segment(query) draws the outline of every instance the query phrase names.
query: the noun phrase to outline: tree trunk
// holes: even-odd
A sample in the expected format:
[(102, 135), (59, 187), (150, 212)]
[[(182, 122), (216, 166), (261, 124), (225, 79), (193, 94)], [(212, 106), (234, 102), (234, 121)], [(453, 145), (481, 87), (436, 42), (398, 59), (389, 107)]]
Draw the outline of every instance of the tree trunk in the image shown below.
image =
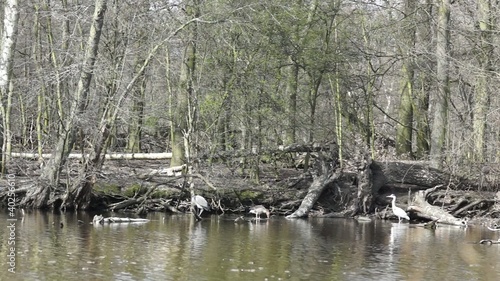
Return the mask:
[(412, 156), (413, 122), (413, 110), (414, 72), (414, 54), (413, 54), (416, 42), (416, 34), (415, 17), (414, 17), (417, 1), (411, 0), (406, 0), (404, 3), (404, 13), (406, 17), (403, 21), (403, 25), (408, 27), (403, 29), (400, 51), (403, 57), (402, 76), (403, 77), (400, 102), (399, 113), (396, 135), (396, 154), (399, 155)]
[(297, 102), (298, 90), (299, 68), (298, 64), (294, 62), (292, 58), (289, 59), (291, 63), (288, 80), (287, 87), (288, 98), (287, 105), (288, 109), (287, 110), (289, 123), (286, 132), (286, 137), (285, 144), (287, 145), (296, 143), (297, 118)]
[[(98, 47), (106, 9), (107, 0), (96, 0), (94, 14), (86, 48), (82, 70), (75, 95), (72, 100), (69, 112), (64, 121), (64, 129), (61, 133), (57, 141), (56, 147), (54, 149), (53, 156), (44, 167), (40, 177), (42, 184), (28, 193), (22, 203), (31, 207), (38, 208), (42, 208), (46, 206), (47, 202), (44, 198), (48, 198), (50, 187), (54, 187), (58, 185), (60, 172), (76, 140), (78, 128), (82, 126), (80, 118), (86, 107), (90, 85), (94, 69), (94, 66), (97, 56)], [(87, 199), (91, 191), (89, 188), (85, 188), (73, 199), (78, 201)]]
[[(146, 78), (144, 72), (139, 79), (140, 81), (133, 91), (133, 103), (132, 110), (131, 123), (129, 127), (129, 133), (127, 145), (127, 151), (132, 153), (136, 153), (141, 151), (141, 139), (144, 115), (144, 102), (145, 98)], [(136, 71), (139, 71), (145, 60), (139, 60), (136, 66)]]
[(405, 62), (403, 68), (403, 75), (405, 79), (401, 95), (400, 102), (399, 111), (399, 115), (396, 134), (396, 152), (399, 156), (403, 155), (408, 156), (411, 158), (412, 154), (413, 112), (413, 78), (414, 74), (413, 67), (410, 62)]
[[(171, 166), (178, 166), (190, 161), (189, 157), (192, 153), (192, 137), (196, 120), (197, 108), (194, 85), (196, 64), (198, 29), (198, 23), (196, 22), (189, 28), (188, 35), (189, 37), (187, 41), (183, 66), (182, 64), (181, 75), (179, 85), (179, 89), (175, 105), (170, 105), (176, 107), (172, 116), (171, 114), (171, 121), (172, 155)], [(186, 14), (191, 18), (198, 18), (200, 14), (199, 0), (192, 0), (186, 7)]]
[(486, 122), (490, 99), (491, 70), (492, 70), (491, 60), (494, 54), (493, 49), (492, 31), (493, 29), (491, 5), (491, 0), (478, 0), (478, 11), (480, 35), (479, 58), (481, 72), (480, 70), (477, 76), (477, 83), (475, 89), (473, 119), (473, 134), (474, 146), (473, 157), (475, 161), (480, 162), (485, 161), (486, 126)]
[(12, 94), (12, 83), (11, 79), (15, 47), (17, 38), (19, 13), (17, 0), (7, 0), (4, 4), (4, 19), (1, 42), (0, 67), (0, 112), (2, 120), (0, 126), (0, 173), (3, 174), (5, 170), (6, 161), (10, 152), (10, 141), (11, 137), (10, 122), (10, 113)]
[(440, 0), (439, 2), (436, 55), (437, 63), (437, 73), (438, 91), (433, 103), (435, 107), (433, 110), (434, 118), (431, 133), (431, 149), (430, 154), (432, 167), (439, 168), (443, 166), (444, 154), (447, 136), (448, 116), (448, 102), (450, 93), (449, 80), (450, 32), (449, 28), (450, 18), (450, 0)]
[(337, 154), (337, 147), (330, 147), (334, 151), (330, 151), (332, 157), (324, 157), (322, 152), (319, 153), (320, 155), (316, 163), (317, 164), (315, 173), (317, 174), (313, 176), (313, 181), (307, 193), (298, 209), (292, 214), (287, 216), (287, 218), (299, 218), (307, 216), (309, 212), (312, 208), (324, 190), (335, 181), (339, 179), (342, 174), (342, 171), (339, 165)]
[[(430, 147), (429, 145), (430, 133), (428, 113), (429, 109), (429, 94), (432, 88), (432, 78), (430, 74), (434, 72), (433, 61), (429, 58), (425, 57), (418, 61), (418, 64), (425, 67), (419, 71), (419, 86), (415, 87), (416, 91), (416, 100), (414, 114), (416, 130), (416, 155), (417, 159), (421, 159), (425, 157), (429, 154)], [(427, 54), (432, 52), (430, 47), (432, 40), (432, 24), (433, 4), (432, 0), (426, 0), (420, 7), (417, 12), (421, 16), (417, 19), (423, 23), (419, 25), (417, 33), (421, 36), (420, 41), (425, 43)]]
[(375, 185), (373, 180), (372, 161), (370, 154), (367, 151), (363, 153), (363, 161), (358, 169), (359, 171), (357, 176), (358, 188), (357, 197), (354, 201), (354, 207), (351, 214), (352, 216), (359, 214), (359, 213), (366, 214), (370, 213), (374, 209), (373, 205), (373, 201), (374, 196), (378, 191), (379, 187)]
[[(338, 165), (335, 165), (334, 169), (329, 170), (329, 171), (313, 177), (313, 181), (307, 193), (302, 202), (297, 210), (290, 215), (287, 216), (287, 218), (301, 218), (306, 216), (312, 208), (318, 199), (325, 188), (332, 184), (335, 181), (339, 179), (342, 174), (341, 170)], [(324, 165), (328, 165), (328, 163), (324, 163)]]

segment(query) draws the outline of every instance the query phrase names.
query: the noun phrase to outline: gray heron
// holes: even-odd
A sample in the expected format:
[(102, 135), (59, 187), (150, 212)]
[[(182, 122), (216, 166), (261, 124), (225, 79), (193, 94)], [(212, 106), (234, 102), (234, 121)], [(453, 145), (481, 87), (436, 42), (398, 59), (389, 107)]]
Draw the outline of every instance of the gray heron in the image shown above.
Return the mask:
[(210, 207), (208, 203), (205, 198), (199, 195), (196, 195), (191, 198), (191, 203), (194, 207), (195, 205), (199, 211), (198, 215), (197, 213), (196, 215), (200, 218), (203, 211), (203, 210), (210, 211)]
[(257, 205), (252, 207), (251, 207), (249, 212), (254, 214), (256, 215), (256, 219), (260, 219), (260, 215), (265, 213), (267, 216), (268, 219), (270, 216), (270, 211), (262, 205)]
[(403, 218), (409, 221), (410, 219), (405, 211), (401, 208), (397, 207), (395, 203), (396, 200), (396, 196), (393, 194), (390, 195), (386, 197), (392, 198), (392, 211), (398, 218), (400, 224), (402, 218)]

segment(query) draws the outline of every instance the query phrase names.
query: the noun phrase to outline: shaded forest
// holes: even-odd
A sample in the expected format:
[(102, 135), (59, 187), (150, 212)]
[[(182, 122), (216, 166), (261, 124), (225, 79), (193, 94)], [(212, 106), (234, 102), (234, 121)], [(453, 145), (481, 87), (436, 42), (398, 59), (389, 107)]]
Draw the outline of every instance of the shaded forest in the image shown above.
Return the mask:
[[(350, 214), (373, 212), (379, 189), (395, 189), (387, 183), (413, 184), (429, 188), (439, 185), (458, 190), (497, 192), (499, 187), (500, 161), (500, 98), (495, 89), (500, 82), (497, 67), (500, 56), (498, 30), (499, 5), (493, 1), (408, 0), (392, 1), (309, 0), (279, 1), (141, 1), (5, 0), (1, 11), (2, 25), (0, 73), (1, 107), (1, 173), (28, 177), (34, 184), (24, 186), (22, 206), (40, 208), (90, 209), (95, 191), (102, 188), (108, 163), (105, 153), (150, 153), (171, 152), (171, 157), (158, 163), (164, 169), (171, 167), (179, 173), (175, 187), (181, 185), (192, 194), (201, 185), (217, 189), (209, 177), (221, 166), (228, 172), (261, 187), (275, 170), (275, 177), (309, 175), (308, 187), (319, 179), (320, 193), (341, 180), (352, 184), (353, 199)], [(440, 180), (432, 186), (422, 185), (421, 177), (407, 183), (389, 163), (410, 161), (424, 170), (433, 169)], [(300, 205), (289, 197), (282, 209), (295, 209)], [(378, 184), (376, 175), (385, 162), (384, 183)], [(134, 170), (129, 176), (151, 179), (141, 171)], [(489, 194), (488, 208), (498, 203)], [(77, 161), (70, 159), (70, 153), (82, 154)], [(269, 205), (277, 205), (267, 195)]]

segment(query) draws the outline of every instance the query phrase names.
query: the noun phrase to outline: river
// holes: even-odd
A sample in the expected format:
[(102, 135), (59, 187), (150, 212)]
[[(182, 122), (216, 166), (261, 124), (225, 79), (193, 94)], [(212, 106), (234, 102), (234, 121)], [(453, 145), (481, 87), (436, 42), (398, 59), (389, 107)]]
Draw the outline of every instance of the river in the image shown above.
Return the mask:
[(476, 243), (482, 239), (499, 239), (500, 235), (481, 226), (460, 227), (441, 225), (435, 230), (424, 229), (411, 224), (377, 220), (369, 222), (361, 222), (351, 219), (312, 218), (291, 220), (280, 217), (273, 217), (269, 220), (234, 222), (235, 216), (209, 216), (198, 222), (190, 215), (175, 215), (160, 213), (147, 214), (149, 222), (140, 224), (111, 224), (94, 226), (90, 224), (93, 214), (85, 213), (58, 213), (34, 211), (17, 216), (17, 221), (9, 220), (5, 211), (0, 216), (0, 224), (7, 225), (0, 228), (2, 267), (0, 271), (0, 280), (224, 280), (444, 280), (500, 280), (500, 245), (483, 245)]

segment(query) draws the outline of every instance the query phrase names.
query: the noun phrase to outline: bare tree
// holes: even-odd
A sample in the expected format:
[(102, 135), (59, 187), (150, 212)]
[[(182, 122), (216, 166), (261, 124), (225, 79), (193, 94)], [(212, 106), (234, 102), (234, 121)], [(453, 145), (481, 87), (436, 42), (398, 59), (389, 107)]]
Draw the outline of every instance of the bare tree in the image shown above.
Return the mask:
[(437, 35), (436, 43), (437, 43), (436, 53), (437, 65), (437, 74), (438, 90), (434, 99), (433, 120), (431, 134), (431, 149), (430, 153), (432, 166), (439, 169), (443, 164), (446, 141), (446, 137), (448, 122), (448, 105), (450, 93), (449, 78), (450, 35), (450, 29), (449, 25), (450, 21), (450, 0), (440, 0), (439, 3)]
[(11, 147), (10, 148), (11, 139), (10, 116), (10, 112), (12, 97), (11, 85), (12, 69), (14, 58), (14, 51), (17, 37), (19, 13), (18, 0), (7, 0), (5, 3), (4, 20), (1, 40), (0, 69), (0, 112), (2, 119), (0, 126), (0, 151), (1, 161), (0, 166), (2, 175), (4, 172), (5, 166)]
[(399, 111), (399, 115), (396, 136), (396, 154), (401, 155), (412, 156), (412, 150), (413, 128), (414, 87), (415, 66), (414, 59), (414, 52), (416, 41), (416, 31), (415, 14), (417, 1), (411, 0), (406, 0), (404, 3), (404, 14), (402, 36), (403, 39), (400, 46), (400, 51), (403, 58), (402, 71), (402, 85)]
[(478, 57), (480, 70), (477, 74), (474, 99), (473, 116), (473, 130), (474, 148), (473, 157), (475, 161), (482, 162), (485, 160), (486, 135), (486, 126), (487, 114), (489, 109), (490, 99), (490, 87), (492, 72), (493, 40), (492, 41), (493, 29), (493, 17), (491, 3), (493, 1), (485, 0), (480, 0), (478, 3), (478, 22), (480, 36)]
[[(96, 0), (94, 13), (86, 48), (79, 81), (75, 92), (71, 102), (69, 111), (64, 121), (64, 125), (57, 141), (52, 157), (42, 171), (41, 178), (42, 184), (29, 191), (23, 202), (25, 204), (37, 208), (41, 208), (45, 206), (49, 196), (50, 188), (58, 185), (61, 170), (77, 138), (78, 130), (82, 125), (82, 121), (81, 117), (88, 103), (88, 96), (90, 88), (90, 84), (93, 74), (105, 13), (107, 6), (107, 0)], [(80, 203), (89, 201), (90, 191), (88, 188), (82, 188), (73, 199), (76, 206)]]

